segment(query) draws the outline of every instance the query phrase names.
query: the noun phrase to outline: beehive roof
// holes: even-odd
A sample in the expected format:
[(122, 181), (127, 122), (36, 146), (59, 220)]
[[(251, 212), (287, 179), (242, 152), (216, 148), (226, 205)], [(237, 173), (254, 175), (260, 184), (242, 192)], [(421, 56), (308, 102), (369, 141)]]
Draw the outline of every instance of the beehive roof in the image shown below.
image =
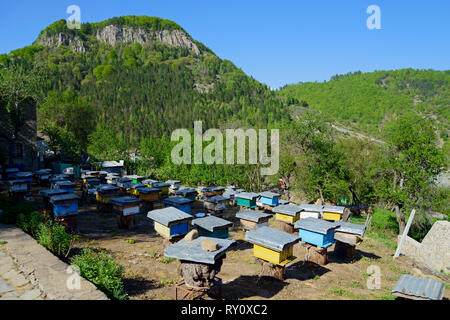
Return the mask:
[(247, 232), (245, 236), (245, 240), (258, 245), (274, 250), (279, 252), (292, 245), (298, 242), (300, 238), (296, 236), (283, 231), (278, 230), (267, 226), (263, 226), (251, 232)]

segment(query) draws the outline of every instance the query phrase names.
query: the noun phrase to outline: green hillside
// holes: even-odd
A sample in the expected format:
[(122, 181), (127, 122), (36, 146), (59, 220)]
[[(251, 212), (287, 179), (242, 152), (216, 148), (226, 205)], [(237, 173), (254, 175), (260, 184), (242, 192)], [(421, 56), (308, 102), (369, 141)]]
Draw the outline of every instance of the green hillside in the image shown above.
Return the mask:
[(448, 135), (450, 114), (450, 70), (443, 71), (404, 69), (392, 71), (379, 71), (367, 73), (358, 72), (334, 76), (328, 81), (320, 83), (316, 82), (301, 83), (284, 87), (278, 93), (284, 96), (291, 105), (309, 106), (312, 110), (319, 111), (327, 119), (336, 121), (345, 126), (377, 136), (386, 122), (401, 114), (412, 112), (425, 116), (430, 116), (436, 119), (440, 125), (441, 136), (445, 141)]

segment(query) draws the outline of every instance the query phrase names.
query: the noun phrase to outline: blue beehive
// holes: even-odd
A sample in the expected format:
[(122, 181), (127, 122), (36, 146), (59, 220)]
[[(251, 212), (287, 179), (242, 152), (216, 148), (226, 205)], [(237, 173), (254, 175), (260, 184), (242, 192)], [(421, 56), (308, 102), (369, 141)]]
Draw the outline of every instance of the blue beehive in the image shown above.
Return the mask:
[(203, 236), (216, 238), (227, 239), (228, 237), (228, 228), (234, 224), (227, 220), (213, 216), (205, 216), (207, 217), (198, 218), (193, 220), (192, 223), (193, 226), (197, 227), (199, 234), (199, 236)]
[(339, 225), (323, 220), (310, 217), (296, 221), (294, 228), (299, 230), (299, 236), (302, 241), (322, 248), (326, 248), (330, 246), (335, 243), (334, 235), (335, 229), (339, 228)]
[(26, 180), (29, 184), (30, 186), (32, 183), (33, 173), (29, 172), (19, 172), (15, 173), (15, 179), (19, 179)]
[(6, 170), (5, 168), (6, 179), (15, 179), (16, 175), (19, 171), (19, 169), (17, 168), (7, 168)]
[(273, 206), (277, 206), (279, 202), (279, 200), (280, 194), (275, 193), (271, 192), (263, 192), (259, 194), (261, 204), (266, 205)]
[(53, 204), (53, 212), (56, 217), (68, 216), (73, 215), (78, 215), (78, 204), (79, 196), (72, 193), (68, 194), (63, 194), (51, 196), (49, 201)]
[(189, 231), (189, 222), (194, 218), (190, 215), (174, 207), (168, 207), (163, 209), (153, 210), (147, 213), (149, 214), (146, 216), (154, 221), (154, 225), (155, 231), (163, 237), (169, 239), (187, 234)]
[(195, 189), (188, 188), (184, 188), (176, 191), (175, 194), (189, 199), (194, 200), (196, 199), (198, 193), (197, 192)]
[(164, 202), (166, 206), (171, 206), (176, 208), (186, 213), (190, 214), (191, 210), (191, 203), (195, 201), (192, 200), (187, 198), (181, 197), (173, 197), (171, 198), (166, 198), (162, 201)]
[(61, 189), (66, 190), (69, 192), (73, 193), (74, 191), (75, 185), (73, 182), (66, 180), (61, 180), (59, 181), (55, 181), (54, 184), (54, 188), (57, 189)]

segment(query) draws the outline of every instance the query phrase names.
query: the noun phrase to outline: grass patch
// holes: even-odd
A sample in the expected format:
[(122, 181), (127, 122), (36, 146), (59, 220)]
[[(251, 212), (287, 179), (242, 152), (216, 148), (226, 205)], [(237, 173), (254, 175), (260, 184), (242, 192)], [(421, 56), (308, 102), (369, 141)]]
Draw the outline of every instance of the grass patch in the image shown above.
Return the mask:
[(174, 261), (175, 260), (177, 259), (173, 258), (165, 257), (166, 258), (162, 258), (159, 260), (161, 263), (168, 264)]
[(173, 280), (160, 280), (157, 284), (158, 287), (162, 287), (169, 286), (177, 284), (177, 281)]
[(314, 274), (314, 278), (313, 276), (312, 280), (316, 280), (320, 279), (320, 276), (316, 274), (315, 276)]
[(367, 297), (361, 294), (357, 294), (346, 289), (340, 288), (333, 288), (328, 291), (329, 293), (330, 294), (336, 296), (347, 297), (352, 299), (357, 300), (365, 299)]
[(355, 288), (364, 288), (364, 286), (358, 281), (352, 281), (350, 285), (350, 287)]
[(0, 245), (4, 245), (8, 243), (7, 241), (0, 241)]
[(133, 239), (128, 239), (125, 241), (129, 244), (135, 244), (135, 240)]

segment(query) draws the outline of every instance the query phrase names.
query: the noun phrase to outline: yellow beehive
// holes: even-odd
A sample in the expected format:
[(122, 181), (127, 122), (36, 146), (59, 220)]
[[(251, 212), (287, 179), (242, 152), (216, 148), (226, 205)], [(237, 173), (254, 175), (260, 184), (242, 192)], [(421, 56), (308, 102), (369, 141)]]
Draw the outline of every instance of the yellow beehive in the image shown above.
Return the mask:
[(292, 224), (296, 222), (299, 218), (300, 214), (298, 213), (294, 216), (282, 214), (280, 213), (276, 213), (275, 218), (276, 220), (281, 221)]
[(96, 194), (96, 200), (99, 202), (104, 203), (108, 203), (110, 199), (115, 198), (117, 198), (117, 195), (107, 196), (102, 196), (98, 194)]
[(140, 193), (139, 196), (140, 199), (147, 202), (151, 202), (159, 200), (159, 193), (157, 192), (151, 192), (153, 193), (145, 194)]
[(342, 215), (340, 213), (326, 212), (324, 210), (323, 215), (323, 219), (326, 220), (340, 221), (342, 217)]
[(289, 258), (293, 256), (293, 246), (288, 247), (283, 250), (280, 252), (270, 249), (254, 244), (254, 248), (253, 253), (254, 256), (263, 260), (282, 266), (286, 264), (290, 261)]

